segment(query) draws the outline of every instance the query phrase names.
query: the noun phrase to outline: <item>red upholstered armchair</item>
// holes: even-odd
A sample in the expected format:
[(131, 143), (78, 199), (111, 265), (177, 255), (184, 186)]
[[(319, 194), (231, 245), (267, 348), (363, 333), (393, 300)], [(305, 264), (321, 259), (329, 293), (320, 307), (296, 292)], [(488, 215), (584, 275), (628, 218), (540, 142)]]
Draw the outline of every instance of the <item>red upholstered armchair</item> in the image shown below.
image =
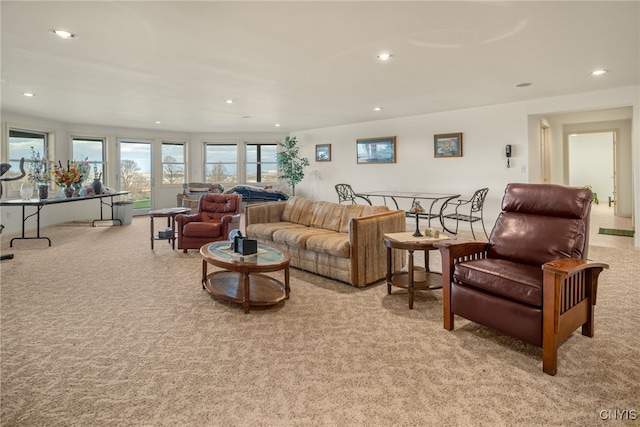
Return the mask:
[(502, 203), (502, 209), (488, 242), (437, 243), (442, 255), (444, 328), (451, 331), (454, 327), (454, 314), (536, 345), (542, 347), (543, 371), (551, 375), (557, 373), (557, 352), (559, 344), (578, 328), (582, 327), (582, 334), (591, 337), (594, 333), (594, 308), (596, 300), (598, 275), (609, 265), (586, 260), (588, 248), (590, 210), (593, 196), (590, 189), (546, 184), (508, 184)]
[(186, 253), (188, 249), (200, 249), (204, 244), (215, 241), (228, 239), (228, 235), (229, 231), (240, 227), (240, 212), (242, 196), (237, 194), (206, 194), (201, 196), (199, 203), (197, 214), (186, 215), (182, 214), (176, 216), (176, 226), (178, 230), (178, 249), (182, 249)]

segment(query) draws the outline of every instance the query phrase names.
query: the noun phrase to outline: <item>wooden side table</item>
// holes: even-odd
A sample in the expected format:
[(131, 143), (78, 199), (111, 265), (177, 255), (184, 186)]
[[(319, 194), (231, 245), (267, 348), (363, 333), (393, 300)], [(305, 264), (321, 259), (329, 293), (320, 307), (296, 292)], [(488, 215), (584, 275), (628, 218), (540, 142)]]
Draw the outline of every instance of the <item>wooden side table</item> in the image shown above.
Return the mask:
[[(191, 208), (179, 207), (174, 208), (168, 208), (149, 211), (150, 221), (150, 233), (151, 249), (154, 250), (154, 240), (167, 240), (175, 251), (175, 217), (179, 214), (187, 214), (191, 212)], [(167, 226), (172, 228), (172, 232), (170, 237), (156, 237), (154, 234), (154, 217), (167, 217)]]
[[(448, 235), (436, 238), (432, 237), (414, 237), (411, 232), (400, 232), (398, 233), (387, 233), (384, 237), (384, 242), (387, 249), (387, 281), (388, 293), (390, 296), (392, 286), (408, 289), (409, 308), (413, 310), (414, 292), (417, 290), (427, 290), (438, 289), (442, 287), (442, 279), (441, 273), (433, 272), (429, 271), (429, 251), (434, 249), (433, 244), (439, 241), (449, 239)], [(394, 271), (392, 252), (393, 249), (407, 250), (409, 254), (409, 263), (407, 272), (399, 271)], [(415, 273), (414, 268), (414, 250), (424, 250), (425, 271), (425, 280), (420, 281), (416, 281), (414, 277)]]

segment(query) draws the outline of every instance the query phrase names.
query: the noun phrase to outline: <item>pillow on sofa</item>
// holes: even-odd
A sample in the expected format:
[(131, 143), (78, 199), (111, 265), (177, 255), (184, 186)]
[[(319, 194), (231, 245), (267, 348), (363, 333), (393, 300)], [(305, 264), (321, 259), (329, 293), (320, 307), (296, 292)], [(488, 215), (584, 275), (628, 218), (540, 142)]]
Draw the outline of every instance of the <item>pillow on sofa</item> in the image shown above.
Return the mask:
[(312, 200), (294, 196), (289, 198), (285, 204), (281, 219), (284, 221), (310, 226), (314, 205), (316, 202)]
[(335, 231), (340, 231), (341, 220), (345, 206), (330, 202), (324, 201), (316, 201), (313, 210), (310, 226), (312, 227), (325, 229)]
[(202, 192), (203, 193), (207, 193), (209, 192), (209, 188), (188, 188), (188, 192), (192, 192), (193, 193), (198, 192), (198, 193)]

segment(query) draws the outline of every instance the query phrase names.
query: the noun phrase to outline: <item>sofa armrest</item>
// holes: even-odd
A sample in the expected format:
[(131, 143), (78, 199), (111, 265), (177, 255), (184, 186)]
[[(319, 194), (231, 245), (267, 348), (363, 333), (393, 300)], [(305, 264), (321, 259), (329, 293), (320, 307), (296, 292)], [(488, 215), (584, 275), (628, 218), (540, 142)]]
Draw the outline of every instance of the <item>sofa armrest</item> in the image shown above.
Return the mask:
[(248, 225), (259, 223), (272, 223), (281, 221), (282, 214), (287, 201), (280, 201), (282, 202), (258, 203), (260, 204), (247, 205), (245, 209), (245, 232)]
[[(404, 211), (389, 211), (368, 216), (353, 218), (349, 225), (349, 237), (351, 248), (351, 272), (352, 278), (351, 283), (360, 286), (364, 286), (386, 276), (386, 247), (384, 243), (384, 234), (406, 231), (406, 219)], [(404, 257), (402, 252), (393, 250), (394, 265), (404, 266)]]
[(234, 215), (226, 215), (221, 218), (223, 237), (224, 235), (226, 240), (231, 230), (240, 228), (240, 224), (241, 214), (236, 214)]

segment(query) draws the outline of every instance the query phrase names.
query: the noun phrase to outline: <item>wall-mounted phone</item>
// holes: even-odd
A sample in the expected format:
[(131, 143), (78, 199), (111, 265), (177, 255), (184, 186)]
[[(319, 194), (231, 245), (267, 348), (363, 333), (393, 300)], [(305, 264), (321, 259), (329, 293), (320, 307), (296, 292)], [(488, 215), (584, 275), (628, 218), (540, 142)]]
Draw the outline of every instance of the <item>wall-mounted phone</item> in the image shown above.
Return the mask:
[(507, 168), (510, 168), (510, 160), (512, 153), (512, 148), (510, 144), (505, 146), (505, 154), (507, 161)]

